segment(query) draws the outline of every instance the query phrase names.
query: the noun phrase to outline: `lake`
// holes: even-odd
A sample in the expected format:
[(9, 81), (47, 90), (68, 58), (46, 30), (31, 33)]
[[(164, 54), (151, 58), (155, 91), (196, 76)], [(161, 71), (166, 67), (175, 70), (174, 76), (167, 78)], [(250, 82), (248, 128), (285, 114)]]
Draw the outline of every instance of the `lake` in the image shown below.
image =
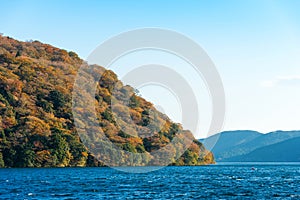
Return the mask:
[(34, 169), (30, 168), (26, 169), (0, 169), (0, 199), (127, 199), (198, 199), (202, 198), (217, 199), (258, 199), (273, 198), (300, 199), (300, 163), (220, 163), (216, 165), (188, 167), (166, 167), (159, 170), (148, 173), (128, 173), (110, 168), (44, 168)]

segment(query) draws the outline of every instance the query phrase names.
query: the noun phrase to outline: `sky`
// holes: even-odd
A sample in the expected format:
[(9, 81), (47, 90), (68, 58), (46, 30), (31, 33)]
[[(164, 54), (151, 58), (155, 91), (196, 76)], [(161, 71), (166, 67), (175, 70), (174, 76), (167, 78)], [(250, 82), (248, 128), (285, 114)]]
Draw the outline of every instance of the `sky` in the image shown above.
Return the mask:
[[(120, 33), (134, 29), (148, 27), (154, 27), (173, 30), (183, 34), (197, 42), (206, 52), (215, 64), (223, 82), (226, 98), (226, 118), (224, 123), (223, 130), (255, 130), (265, 133), (277, 130), (300, 130), (300, 6), (300, 1), (294, 0), (249, 0), (241, 1), (235, 0), (221, 1), (187, 0), (189, 1), (171, 0), (159, 1), (133, 0), (87, 1), (71, 0), (73, 1), (49, 0), (42, 1), (36, 0), (13, 0), (9, 1), (0, 0), (1, 6), (0, 19), (0, 32), (6, 35), (22, 41), (33, 39), (65, 49), (77, 52), (81, 58), (86, 59), (91, 52), (100, 44), (106, 40)], [(168, 114), (175, 122), (180, 122), (180, 106), (172, 94), (157, 86), (139, 87), (143, 97), (151, 100), (161, 110)], [(200, 102), (199, 108), (200, 116), (200, 130), (193, 134), (198, 138), (206, 137), (211, 115), (211, 106), (209, 96), (204, 83), (193, 83), (193, 77), (190, 83), (204, 91), (196, 94)], [(111, 68), (121, 77), (134, 65), (141, 64), (141, 56), (137, 53), (115, 63)], [(165, 58), (169, 55), (158, 54), (152, 52), (143, 54), (143, 60), (163, 61), (180, 71), (186, 71), (186, 64), (175, 58)]]

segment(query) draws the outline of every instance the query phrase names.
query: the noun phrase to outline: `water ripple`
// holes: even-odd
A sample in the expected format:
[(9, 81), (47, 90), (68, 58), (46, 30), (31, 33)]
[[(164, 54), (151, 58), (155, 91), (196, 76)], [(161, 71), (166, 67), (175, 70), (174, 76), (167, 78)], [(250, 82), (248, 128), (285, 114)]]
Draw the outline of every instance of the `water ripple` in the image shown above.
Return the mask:
[(108, 168), (84, 168), (30, 169), (0, 169), (0, 199), (98, 199), (199, 199), (203, 198), (216, 199), (264, 199), (269, 198), (300, 199), (300, 165), (282, 165), (284, 166), (260, 165), (256, 166), (254, 171), (252, 165), (234, 165), (236, 166), (219, 165), (215, 166), (185, 167), (167, 167), (160, 170), (144, 174), (129, 174)]

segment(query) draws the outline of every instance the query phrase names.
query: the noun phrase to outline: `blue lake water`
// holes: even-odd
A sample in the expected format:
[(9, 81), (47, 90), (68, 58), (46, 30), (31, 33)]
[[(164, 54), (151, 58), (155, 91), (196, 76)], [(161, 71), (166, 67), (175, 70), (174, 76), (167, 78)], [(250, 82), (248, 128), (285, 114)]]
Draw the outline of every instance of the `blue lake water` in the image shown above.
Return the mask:
[(141, 173), (137, 174), (124, 172), (109, 168), (51, 168), (29, 169), (0, 169), (0, 199), (127, 199), (198, 199), (202, 198), (217, 199), (260, 199), (271, 198), (300, 199), (300, 164), (275, 163), (247, 163), (242, 165), (239, 163), (221, 163), (217, 165), (190, 167), (166, 167), (159, 170), (148, 173)]

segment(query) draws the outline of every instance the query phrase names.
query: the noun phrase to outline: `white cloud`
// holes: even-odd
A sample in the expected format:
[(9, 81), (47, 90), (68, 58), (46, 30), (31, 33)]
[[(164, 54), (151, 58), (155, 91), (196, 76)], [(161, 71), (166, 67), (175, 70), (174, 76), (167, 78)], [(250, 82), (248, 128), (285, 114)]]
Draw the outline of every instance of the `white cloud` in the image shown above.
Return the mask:
[(284, 86), (300, 86), (300, 75), (290, 75), (288, 76), (279, 76), (275, 78), (272, 80), (266, 80), (261, 82), (261, 86), (266, 87)]

